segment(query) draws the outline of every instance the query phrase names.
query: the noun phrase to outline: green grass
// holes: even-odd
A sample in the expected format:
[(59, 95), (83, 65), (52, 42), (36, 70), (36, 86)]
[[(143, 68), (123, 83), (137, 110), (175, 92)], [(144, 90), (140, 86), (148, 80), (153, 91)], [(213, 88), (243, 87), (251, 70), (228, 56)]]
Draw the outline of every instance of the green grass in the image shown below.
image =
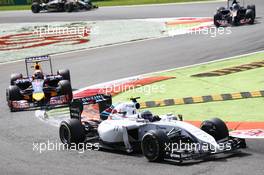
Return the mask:
[[(164, 99), (208, 95), (236, 92), (262, 90), (264, 89), (264, 68), (259, 68), (223, 76), (217, 77), (205, 77), (203, 78), (191, 77), (191, 75), (204, 72), (245, 64), (256, 61), (264, 60), (264, 52), (252, 55), (213, 63), (187, 68), (179, 69), (159, 74), (157, 75), (176, 76), (176, 79), (169, 80), (142, 87), (135, 90), (126, 92), (119, 95), (114, 98), (114, 101), (127, 101), (128, 98), (132, 96), (140, 96), (142, 101), (158, 100)], [(203, 104), (181, 105), (167, 107), (151, 108), (152, 111), (158, 114), (163, 114), (168, 112), (179, 113), (183, 114), (188, 120), (197, 120), (214, 117), (219, 117), (233, 121), (238, 121), (242, 120), (251, 121), (264, 121), (264, 109), (262, 106), (263, 102), (263, 98), (259, 98), (257, 99), (246, 99), (230, 101), (205, 103)], [(149, 93), (148, 89), (153, 89), (154, 87), (155, 93)]]
[[(150, 4), (154, 4), (171, 3), (184, 2), (201, 1), (209, 1), (207, 0), (96, 0), (94, 1), (99, 7), (104, 6), (112, 6), (129, 5), (133, 5)], [(30, 5), (12, 5), (10, 6), (0, 6), (0, 11), (21, 10), (28, 10), (30, 9)]]
[(30, 10), (30, 5), (13, 5), (11, 6), (0, 6), (0, 11), (4, 11), (19, 10)]

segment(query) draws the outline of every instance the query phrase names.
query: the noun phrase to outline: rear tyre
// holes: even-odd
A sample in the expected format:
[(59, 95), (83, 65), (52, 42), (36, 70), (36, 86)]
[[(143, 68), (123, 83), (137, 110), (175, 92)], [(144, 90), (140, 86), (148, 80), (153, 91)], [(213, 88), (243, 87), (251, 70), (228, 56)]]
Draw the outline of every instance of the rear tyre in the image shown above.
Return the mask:
[(74, 9), (74, 4), (71, 2), (69, 2), (65, 4), (64, 8), (66, 12), (72, 12)]
[(141, 149), (144, 156), (151, 162), (158, 162), (163, 160), (165, 155), (165, 143), (169, 140), (165, 132), (161, 130), (157, 130), (155, 131), (150, 131), (145, 134), (142, 139), (141, 145)]
[(68, 95), (68, 102), (70, 103), (73, 97), (71, 83), (67, 80), (63, 80), (59, 81), (58, 85), (59, 85), (61, 93), (61, 95)]
[(70, 120), (62, 121), (60, 125), (59, 132), (60, 139), (62, 143), (68, 146), (72, 145), (73, 143), (76, 144), (83, 143), (85, 139), (85, 133), (84, 126), (82, 125), (80, 120), (76, 119), (68, 119)]
[(34, 2), (31, 7), (32, 12), (35, 13), (39, 13), (41, 9), (41, 7), (39, 3), (35, 2)]
[(252, 9), (253, 13), (254, 19), (256, 18), (256, 9), (255, 5), (249, 5), (248, 4), (247, 9)]
[(216, 141), (218, 141), (229, 137), (229, 133), (228, 129), (226, 125), (221, 119), (217, 118), (212, 118), (214, 119), (207, 120), (201, 123), (201, 129), (210, 135), (214, 137)]
[(11, 73), (10, 81), (10, 85), (15, 85), (15, 81), (23, 77), (22, 74), (14, 73), (12, 75)]
[(62, 76), (63, 78), (63, 80), (69, 80), (67, 81), (71, 82), (70, 75), (70, 71), (67, 69), (63, 70), (58, 70), (57, 73), (58, 74)]

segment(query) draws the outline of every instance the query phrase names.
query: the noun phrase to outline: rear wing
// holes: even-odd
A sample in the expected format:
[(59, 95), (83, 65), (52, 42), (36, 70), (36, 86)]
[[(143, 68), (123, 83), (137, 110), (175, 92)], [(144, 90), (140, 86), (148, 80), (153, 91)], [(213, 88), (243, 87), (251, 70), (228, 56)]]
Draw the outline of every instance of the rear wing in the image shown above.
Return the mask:
[(71, 118), (75, 118), (79, 120), (81, 120), (81, 115), (83, 111), (83, 106), (86, 105), (98, 104), (99, 108), (100, 118), (103, 119), (102, 115), (101, 117), (101, 112), (108, 108), (112, 105), (112, 96), (110, 95), (101, 94), (97, 94), (97, 95), (80, 98), (73, 99), (69, 106), (70, 112), (70, 116)]
[[(242, 1), (243, 7), (245, 4), (245, 0), (236, 0), (237, 1), (231, 0), (227, 0), (227, 6), (228, 8), (232, 6), (234, 2), (235, 3), (240, 3), (240, 1)], [(232, 4), (230, 4), (231, 1)]]
[(33, 63), (45, 62), (45, 61), (49, 62), (50, 66), (51, 74), (53, 74), (53, 70), (51, 61), (51, 57), (48, 55), (42, 55), (44, 56), (39, 56), (29, 57), (25, 58), (26, 69), (27, 75), (28, 76), (29, 76), (28, 65), (28, 64)]
[(51, 59), (49, 55), (43, 55), (45, 56), (41, 56), (29, 57), (25, 58), (25, 62), (28, 63), (33, 63), (37, 62), (50, 61)]

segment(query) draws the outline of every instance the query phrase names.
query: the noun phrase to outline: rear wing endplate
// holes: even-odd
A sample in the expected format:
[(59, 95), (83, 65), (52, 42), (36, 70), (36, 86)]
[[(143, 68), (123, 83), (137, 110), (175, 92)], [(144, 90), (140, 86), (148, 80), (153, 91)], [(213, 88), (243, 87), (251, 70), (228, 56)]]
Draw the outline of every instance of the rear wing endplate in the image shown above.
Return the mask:
[[(99, 94), (95, 95), (86, 97), (73, 99), (69, 107), (70, 111), (70, 116), (71, 118), (75, 118), (81, 120), (81, 115), (83, 111), (83, 106), (86, 105), (98, 104), (99, 108), (99, 113), (103, 112), (105, 109), (109, 108), (112, 104), (112, 96), (110, 95), (102, 94)], [(100, 116), (101, 118), (101, 115)]]

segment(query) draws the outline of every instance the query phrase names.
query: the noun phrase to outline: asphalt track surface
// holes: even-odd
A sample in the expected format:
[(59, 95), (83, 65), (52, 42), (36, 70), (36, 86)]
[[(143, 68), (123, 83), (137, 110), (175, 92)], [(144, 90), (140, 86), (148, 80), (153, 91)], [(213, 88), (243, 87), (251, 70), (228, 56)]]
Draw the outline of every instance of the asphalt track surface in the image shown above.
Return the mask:
[(39, 22), (62, 21), (75, 21), (90, 20), (88, 21), (97, 20), (104, 20), (127, 19), (132, 19), (151, 18), (168, 17), (172, 17), (193, 16), (193, 15), (198, 16), (204, 16), (206, 17), (214, 13), (217, 7), (217, 3), (206, 4), (202, 3), (201, 4), (189, 5), (170, 5), (152, 6), (130, 7), (104, 7), (94, 10), (85, 12), (71, 13), (47, 13), (45, 12), (33, 15), (31, 11), (3, 12), (0, 13), (1, 17), (0, 19), (0, 23), (7, 23), (28, 22)]
[[(48, 151), (41, 154), (33, 150), (33, 142), (59, 142), (58, 129), (41, 121), (34, 116), (34, 112), (26, 112), (10, 113), (5, 102), (5, 88), (8, 87), (9, 77), (12, 72), (25, 72), (23, 62), (0, 65), (0, 87), (1, 99), (0, 106), (1, 110), (0, 125), (0, 174), (82, 174), (94, 174), (98, 175), (105, 174), (111, 175), (124, 174), (138, 175), (171, 174), (212, 174), (216, 175), (231, 174), (257, 174), (262, 175), (264, 171), (263, 163), (264, 157), (263, 140), (248, 140), (249, 148), (234, 156), (208, 161), (192, 163), (179, 166), (168, 162), (160, 163), (149, 163), (140, 155), (129, 155), (120, 153), (88, 151), (82, 154), (75, 151)], [(184, 35), (171, 38), (165, 38), (98, 49), (78, 52), (64, 55), (55, 56), (53, 61), (55, 69), (66, 68), (71, 69), (73, 88), (79, 88), (98, 83), (139, 74), (210, 61), (226, 57), (262, 50), (264, 46), (264, 0), (259, 0), (251, 1), (257, 5), (258, 24), (250, 26), (233, 27), (231, 35), (225, 35), (214, 38), (202, 35)], [(77, 20), (114, 19), (158, 17), (197, 16), (211, 16), (216, 8), (225, 3), (212, 3), (214, 4), (184, 5), (173, 5), (157, 7), (109, 8), (89, 12), (66, 14), (68, 17), (58, 13), (31, 15), (31, 12), (0, 12), (0, 22), (58, 21), (71, 20), (69, 16), (73, 15), (72, 19)]]

